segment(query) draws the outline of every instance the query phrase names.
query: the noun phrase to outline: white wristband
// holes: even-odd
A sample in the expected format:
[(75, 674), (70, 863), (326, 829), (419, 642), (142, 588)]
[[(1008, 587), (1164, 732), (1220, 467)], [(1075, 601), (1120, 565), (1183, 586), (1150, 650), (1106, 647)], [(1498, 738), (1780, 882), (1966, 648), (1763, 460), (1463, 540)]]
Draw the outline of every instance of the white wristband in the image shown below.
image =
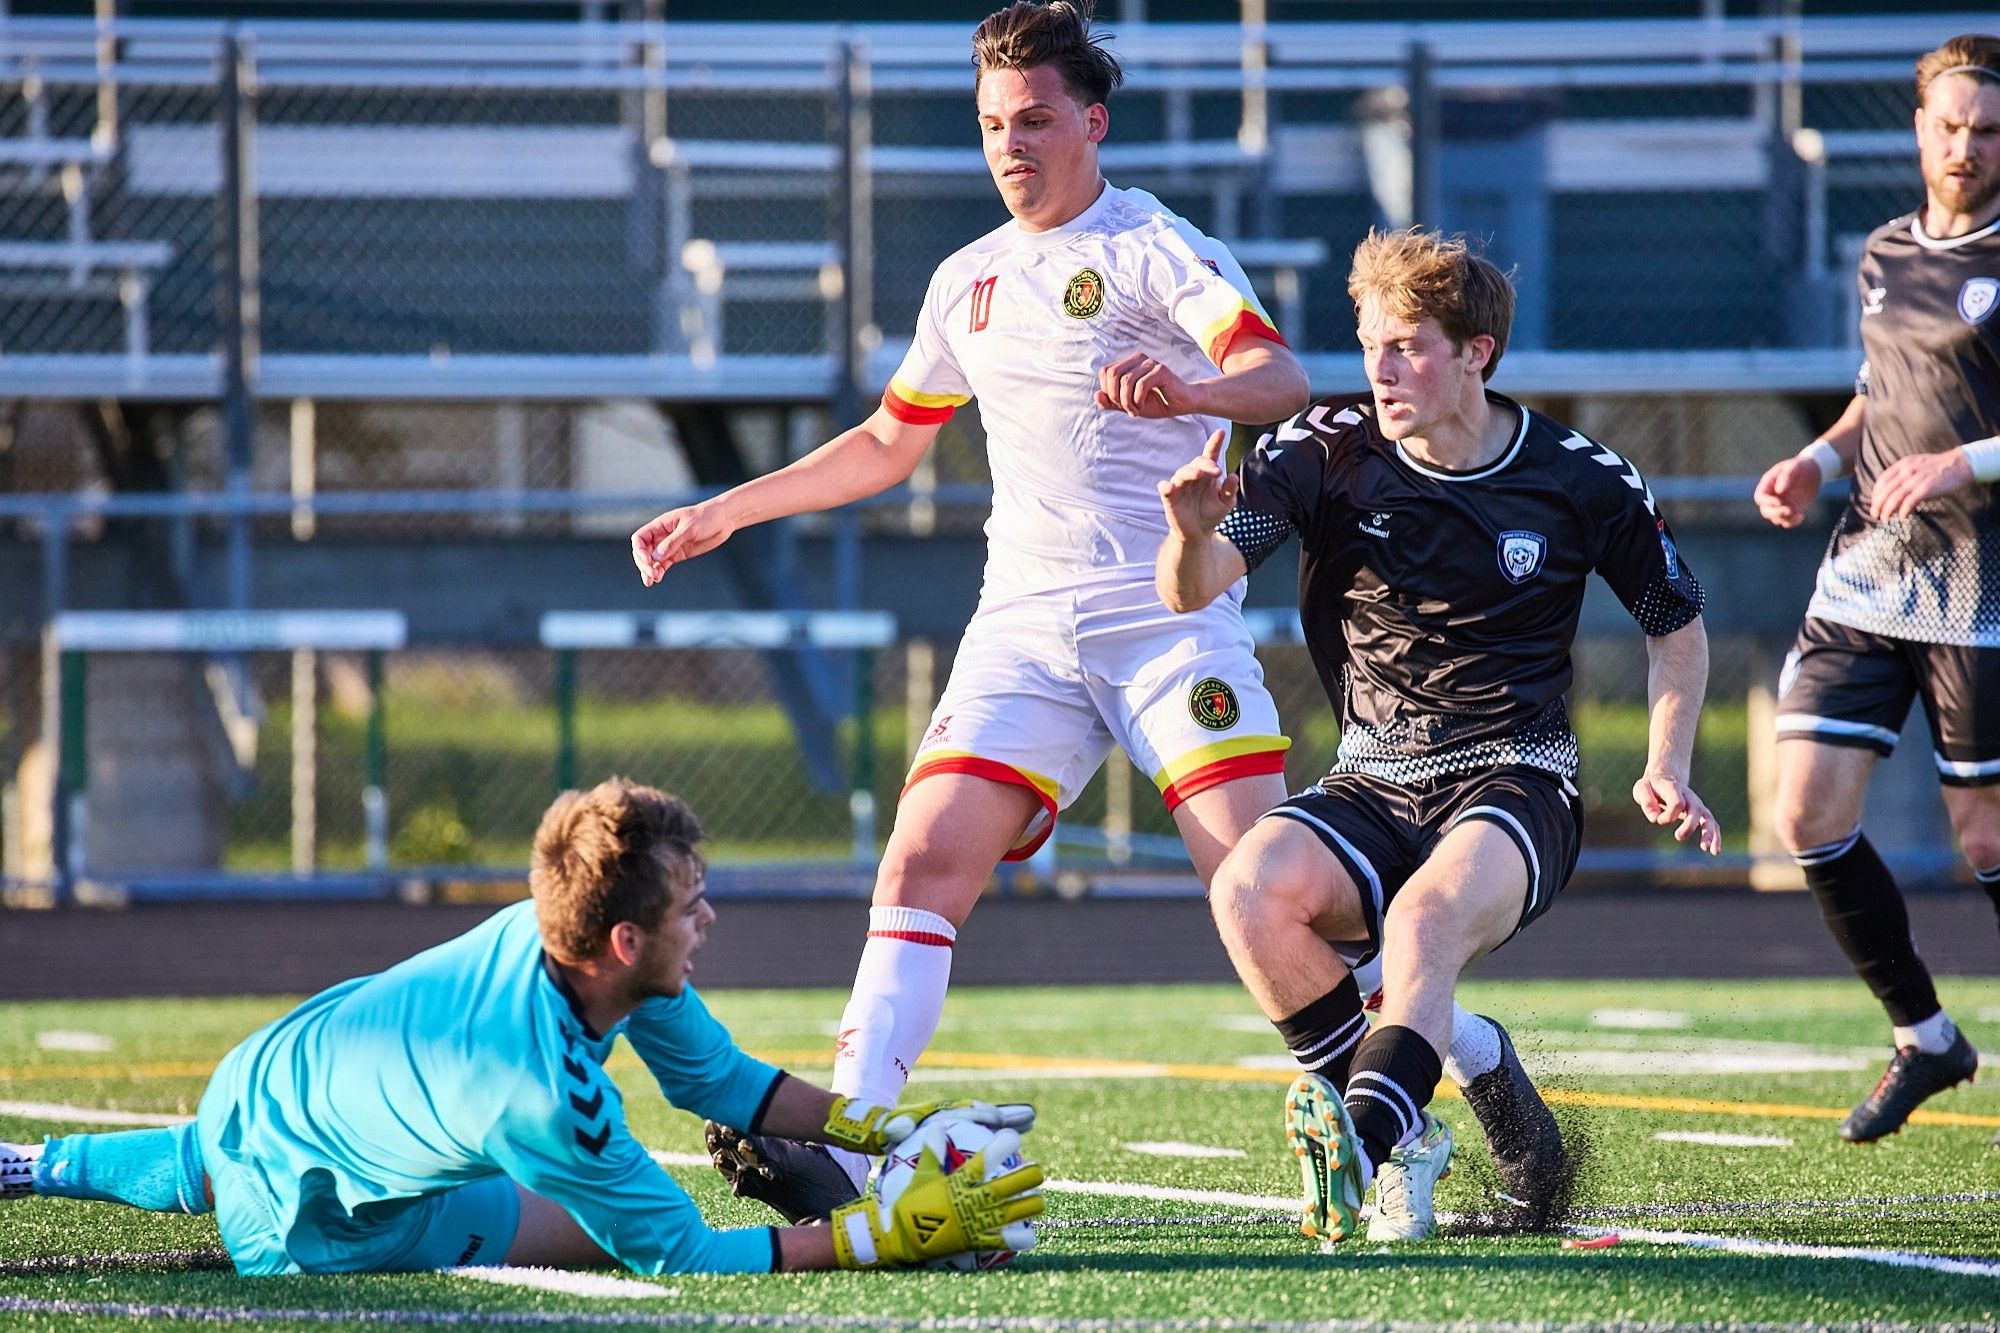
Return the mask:
[(1974, 479), (1982, 483), (1990, 483), (2000, 479), (2000, 435), (1963, 444), (1959, 447), (1970, 466)]
[(1819, 469), (1823, 483), (1845, 475), (1846, 468), (1838, 452), (1823, 438), (1815, 440), (1799, 452), (1797, 457), (1814, 463)]

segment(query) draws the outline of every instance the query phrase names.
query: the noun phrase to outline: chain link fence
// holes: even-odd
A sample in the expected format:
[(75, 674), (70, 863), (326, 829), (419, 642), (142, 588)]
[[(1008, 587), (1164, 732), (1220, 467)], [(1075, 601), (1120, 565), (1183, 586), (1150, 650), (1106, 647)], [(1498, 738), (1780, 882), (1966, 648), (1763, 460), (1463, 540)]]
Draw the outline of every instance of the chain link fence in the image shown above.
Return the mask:
[[(951, 662), (939, 644), (900, 642), (877, 652), (828, 652), (802, 663), (793, 649), (456, 650), (187, 652), (96, 651), (70, 654), (63, 675), (72, 868), (78, 880), (152, 885), (375, 872), (436, 880), (519, 874), (541, 812), (557, 791), (620, 774), (680, 793), (702, 818), (718, 868), (872, 866), (890, 824), (903, 777)], [(1580, 779), (1592, 853), (1672, 846), (1638, 816), (1628, 792), (1646, 757), (1645, 648), (1636, 630), (1628, 637), (1581, 640), (1570, 706), (1584, 752)], [(1062, 818), (1055, 867), (1074, 871), (1126, 864), (1184, 870), (1174, 826), (1149, 781), (1116, 755)], [(1774, 662), (1767, 644), (1718, 639), (1694, 776), (1737, 852), (1748, 848), (1747, 695)], [(1259, 652), (1292, 745), (1285, 774), (1289, 790), (1305, 789), (1331, 766), (1339, 730), (1303, 646), (1268, 643)], [(29, 880), (52, 832), (53, 808), (23, 784), (10, 803), (5, 828), (10, 875)]]

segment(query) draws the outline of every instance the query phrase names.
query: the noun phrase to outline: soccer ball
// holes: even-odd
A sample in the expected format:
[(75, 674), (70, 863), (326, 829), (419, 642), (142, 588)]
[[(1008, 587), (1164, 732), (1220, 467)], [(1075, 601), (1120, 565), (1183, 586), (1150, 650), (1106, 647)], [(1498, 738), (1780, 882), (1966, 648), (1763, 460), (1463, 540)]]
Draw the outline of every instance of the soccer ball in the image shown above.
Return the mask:
[[(996, 1132), (971, 1120), (951, 1120), (924, 1126), (887, 1154), (870, 1185), (881, 1206), (890, 1208), (912, 1180), (927, 1145), (937, 1154), (947, 1174), (955, 1173), (991, 1143)], [(923, 1266), (942, 1271), (971, 1272), (1003, 1267), (1016, 1257), (1013, 1249), (966, 1252), (930, 1261)], [(986, 1161), (987, 1179), (992, 1180), (1028, 1164), (1017, 1151), (999, 1160)]]

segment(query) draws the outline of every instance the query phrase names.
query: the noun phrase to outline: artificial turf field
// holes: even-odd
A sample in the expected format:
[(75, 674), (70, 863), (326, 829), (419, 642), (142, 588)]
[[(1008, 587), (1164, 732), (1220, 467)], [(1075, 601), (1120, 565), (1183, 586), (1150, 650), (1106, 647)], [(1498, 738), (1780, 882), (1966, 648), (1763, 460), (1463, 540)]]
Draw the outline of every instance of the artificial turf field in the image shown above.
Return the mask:
[[(1496, 1185), (1474, 1122), (1448, 1085), (1434, 1107), (1457, 1133), (1461, 1154), (1437, 1201), (1461, 1221), (1438, 1241), (1389, 1247), (1354, 1241), (1322, 1255), (1286, 1214), (1297, 1184), (1280, 1128), (1284, 1052), (1239, 989), (1203, 986), (958, 990), (917, 1077), (919, 1090), (1033, 1099), (1042, 1119), (1026, 1146), (1050, 1173), (1049, 1215), (1036, 1250), (998, 1272), (660, 1278), (655, 1296), (590, 1297), (435, 1275), (240, 1280), (223, 1270), (211, 1221), (41, 1198), (0, 1204), (0, 1329), (130, 1329), (142, 1320), (220, 1319), (257, 1329), (474, 1323), (883, 1329), (925, 1326), (1278, 1328), (1314, 1325), (1653, 1326), (1998, 1325), (2000, 1308), (2000, 1086), (1962, 1087), (1937, 1099), (1902, 1135), (1865, 1149), (1839, 1143), (1833, 1127), (1886, 1059), (1884, 1021), (1861, 986), (1852, 982), (1468, 983), (1461, 998), (1507, 1023), (1574, 1142), (1589, 1143), (1572, 1238), (1617, 1232), (1610, 1248), (1565, 1249), (1556, 1235), (1482, 1235), (1475, 1221)], [(239, 1037), (286, 1006), (264, 1000), (23, 1003), (0, 1007), (0, 1138), (14, 1140), (191, 1111), (210, 1065)], [(842, 994), (718, 990), (706, 998), (745, 1046), (811, 1077), (823, 1076)], [(613, 1062), (633, 1127), (720, 1226), (768, 1221), (698, 1164), (699, 1123), (667, 1107), (623, 1048)], [(1943, 978), (1940, 991), (1978, 1044), (2000, 1051), (2000, 980)]]

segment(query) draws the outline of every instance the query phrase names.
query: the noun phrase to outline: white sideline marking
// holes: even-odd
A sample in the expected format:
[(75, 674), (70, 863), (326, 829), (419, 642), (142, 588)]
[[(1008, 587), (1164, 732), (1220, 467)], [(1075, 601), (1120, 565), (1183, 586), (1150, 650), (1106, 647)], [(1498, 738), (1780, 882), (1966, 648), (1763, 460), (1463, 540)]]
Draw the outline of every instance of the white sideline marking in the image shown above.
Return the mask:
[(568, 1271), (537, 1267), (459, 1267), (445, 1270), (448, 1275), (489, 1283), (601, 1299), (655, 1299), (679, 1296), (680, 1289), (601, 1273)]
[[(920, 1066), (912, 1074), (910, 1082), (946, 1083), (1024, 1081), (1152, 1080), (1172, 1077), (1172, 1070), (1165, 1064), (1135, 1064), (1110, 1066), (1080, 1063), (1061, 1066), (956, 1070), (950, 1069), (927, 1070)], [(1287, 1067), (1291, 1067), (1289, 1057), (1285, 1057)]]
[(5, 1100), (0, 1102), (0, 1114), (28, 1119), (83, 1124), (149, 1127), (180, 1124), (193, 1118), (183, 1113), (153, 1112), (131, 1112), (53, 1103)]
[(1224, 1014), (1211, 1017), (1211, 1025), (1222, 1030), (1268, 1034), (1273, 1031), (1272, 1023), (1260, 1015), (1250, 1014)]
[(666, 1151), (662, 1150), (649, 1150), (649, 1156), (657, 1163), (664, 1167), (676, 1166), (697, 1167), (709, 1166), (711, 1158), (704, 1154)]
[(1273, 1196), (1187, 1188), (1150, 1186), (1123, 1182), (1047, 1180), (1042, 1187), (1046, 1192), (1204, 1204), (1260, 1210), (1297, 1211), (1302, 1203), (1297, 1195)]
[(1533, 1074), (1634, 1076), (1651, 1075), (1749, 1075), (1814, 1072), (1855, 1072), (1869, 1070), (1877, 1061), (1856, 1056), (1804, 1051), (1735, 1051), (1723, 1049), (1660, 1049), (1650, 1050), (1542, 1051), (1522, 1058)]
[(1695, 1131), (1660, 1131), (1653, 1135), (1654, 1139), (1664, 1142), (1676, 1142), (1725, 1147), (1763, 1147), (1786, 1148), (1793, 1146), (1793, 1140), (1786, 1137)]
[(1578, 1232), (1595, 1235), (1615, 1233), (1625, 1240), (1758, 1255), (1828, 1259), (1842, 1259), (1967, 1276), (2000, 1278), (2000, 1261), (1959, 1259), (1919, 1253), (1848, 1246), (1816, 1246), (1696, 1233), (1625, 1228), (1573, 1228)]
[(1978, 1007), (1977, 1014), (1978, 1019), (1983, 1022), (2000, 1022), (2000, 1006), (1990, 1005)]
[(1641, 1009), (1601, 1009), (1593, 1012), (1589, 1020), (1593, 1026), (1626, 1029), (1665, 1030), (1686, 1028), (1691, 1023), (1690, 1015), (1684, 1012)]
[(97, 1033), (81, 1031), (49, 1030), (37, 1034), (36, 1043), (39, 1049), (54, 1051), (94, 1053), (110, 1052), (116, 1047), (112, 1037)]
[(1247, 1157), (1246, 1150), (1202, 1145), (1178, 1141), (1141, 1141), (1122, 1144), (1126, 1150), (1136, 1153), (1154, 1156), (1203, 1159), (1226, 1158), (1240, 1159)]

